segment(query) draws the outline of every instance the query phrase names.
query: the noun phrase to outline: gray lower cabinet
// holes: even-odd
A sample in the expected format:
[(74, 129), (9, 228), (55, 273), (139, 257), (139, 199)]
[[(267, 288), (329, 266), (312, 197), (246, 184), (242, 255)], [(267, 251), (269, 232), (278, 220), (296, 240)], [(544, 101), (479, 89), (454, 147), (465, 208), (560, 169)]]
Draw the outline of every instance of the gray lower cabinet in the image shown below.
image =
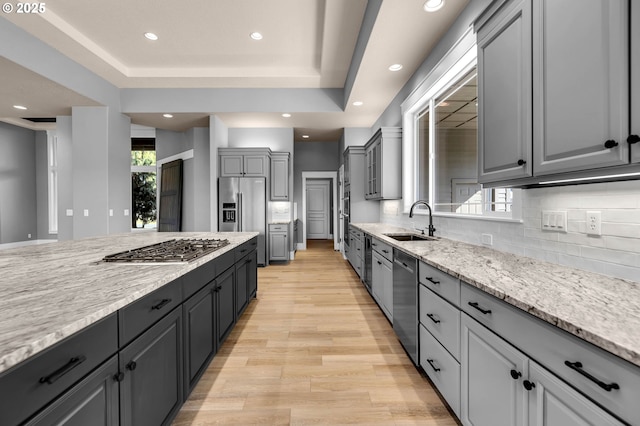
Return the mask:
[(392, 322), (393, 320), (393, 269), (391, 261), (375, 250), (372, 251), (372, 293), (374, 298), (387, 318)]
[(80, 426), (92, 425), (99, 426), (119, 426), (119, 397), (117, 376), (118, 372), (118, 357), (114, 355), (100, 367), (64, 394), (34, 418), (25, 424), (28, 426), (49, 426), (53, 425)]
[(255, 297), (257, 289), (257, 268), (255, 267), (257, 259), (257, 252), (254, 250), (241, 259), (236, 264), (236, 305), (237, 317), (239, 317), (247, 307), (251, 297)]
[(215, 334), (216, 319), (215, 312), (215, 294), (216, 282), (212, 281), (183, 304), (184, 336), (184, 392), (187, 397), (199, 379), (217, 350)]
[(509, 344), (466, 315), (462, 313), (461, 324), (461, 420), (464, 425), (485, 426), (510, 426), (527, 425), (527, 394), (520, 381), (519, 377), (527, 377), (527, 357)]
[(122, 426), (154, 426), (170, 424), (183, 403), (182, 322), (182, 310), (178, 308), (159, 321), (120, 352), (119, 369), (123, 375), (120, 385), (120, 414)]
[(289, 226), (285, 224), (269, 224), (269, 257), (270, 261), (285, 261), (289, 260), (289, 234), (288, 230)]
[(216, 294), (215, 304), (216, 303), (215, 311), (216, 315), (216, 338), (217, 348), (222, 345), (232, 330), (236, 320), (236, 305), (234, 299), (236, 276), (235, 266), (220, 274), (216, 281), (216, 286), (214, 291)]

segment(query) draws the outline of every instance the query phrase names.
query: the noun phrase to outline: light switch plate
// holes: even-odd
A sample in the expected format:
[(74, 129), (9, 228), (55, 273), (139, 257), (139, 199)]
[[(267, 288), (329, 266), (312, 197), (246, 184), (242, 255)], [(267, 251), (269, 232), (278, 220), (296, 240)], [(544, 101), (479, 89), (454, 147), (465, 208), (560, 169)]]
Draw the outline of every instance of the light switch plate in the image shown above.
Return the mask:
[(544, 210), (546, 211), (542, 211), (542, 221), (541, 226), (542, 230), (548, 231), (563, 232), (567, 232), (567, 211), (548, 211)]

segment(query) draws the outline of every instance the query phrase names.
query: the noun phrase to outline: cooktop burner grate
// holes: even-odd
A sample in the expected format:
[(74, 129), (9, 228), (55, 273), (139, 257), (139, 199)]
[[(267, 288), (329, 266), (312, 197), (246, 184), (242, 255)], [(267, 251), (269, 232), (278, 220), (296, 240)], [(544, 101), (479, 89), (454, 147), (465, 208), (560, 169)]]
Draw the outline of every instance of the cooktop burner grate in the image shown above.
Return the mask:
[(134, 263), (176, 263), (187, 262), (215, 251), (229, 244), (229, 240), (207, 239), (174, 239), (159, 243), (105, 256), (102, 261), (109, 262)]

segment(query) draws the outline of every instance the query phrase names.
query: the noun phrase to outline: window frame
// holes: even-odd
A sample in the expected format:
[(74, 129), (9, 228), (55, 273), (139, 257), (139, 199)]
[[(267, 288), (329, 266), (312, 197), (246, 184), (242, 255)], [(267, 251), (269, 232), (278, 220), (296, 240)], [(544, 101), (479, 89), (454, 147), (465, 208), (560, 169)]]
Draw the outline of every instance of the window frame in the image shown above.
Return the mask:
[[(436, 211), (434, 207), (435, 195), (435, 176), (437, 165), (435, 154), (435, 123), (436, 116), (434, 106), (435, 102), (449, 87), (473, 68), (477, 66), (477, 48), (475, 34), (469, 29), (440, 61), (420, 84), (408, 97), (401, 106), (403, 129), (403, 212), (408, 213), (412, 204), (419, 199), (419, 161), (419, 132), (420, 126), (418, 121), (424, 114), (429, 113), (429, 156), (428, 203), (433, 209), (434, 216), (491, 220), (504, 220), (521, 222), (519, 215), (519, 208), (514, 208), (519, 201), (519, 190), (512, 190), (511, 212), (486, 210), (492, 204), (488, 196), (495, 188), (483, 187), (482, 194), (482, 214), (461, 213)], [(417, 210), (415, 214), (426, 214), (425, 210)]]

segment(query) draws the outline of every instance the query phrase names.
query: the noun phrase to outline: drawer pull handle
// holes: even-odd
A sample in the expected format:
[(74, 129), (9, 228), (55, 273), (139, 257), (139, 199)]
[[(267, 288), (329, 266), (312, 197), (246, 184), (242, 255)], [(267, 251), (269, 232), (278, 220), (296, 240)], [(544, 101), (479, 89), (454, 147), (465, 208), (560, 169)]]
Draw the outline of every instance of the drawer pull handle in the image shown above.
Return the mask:
[(383, 248), (382, 252), (386, 254), (390, 253), (389, 252), (388, 250), (384, 250)]
[(378, 261), (377, 262), (378, 265), (382, 265), (382, 262)]
[(631, 134), (627, 139), (627, 142), (630, 144), (634, 144), (640, 142), (640, 136), (635, 134)]
[(433, 359), (427, 359), (427, 361), (431, 367), (432, 367), (434, 371), (439, 372), (437, 371), (441, 371), (441, 369), (436, 367)]
[(523, 383), (524, 388), (528, 391), (531, 391), (534, 387), (535, 389), (535, 383), (531, 382), (527, 380), (524, 380)]
[(426, 314), (428, 318), (429, 317), (434, 323), (437, 323), (435, 324), (442, 322), (439, 320), (434, 318), (434, 315), (429, 313), (430, 314)]
[(440, 281), (436, 280), (432, 277), (425, 277), (426, 279), (427, 280), (436, 285), (439, 285), (440, 283)]
[(615, 140), (606, 140), (604, 144), (605, 148), (610, 149), (611, 149), (619, 145)]
[(79, 356), (75, 357), (72, 357), (67, 364), (66, 364), (47, 376), (41, 377), (39, 380), (40, 383), (45, 383), (52, 384), (69, 372), (78, 366), (86, 360), (86, 356)]
[(172, 301), (172, 299), (168, 298), (170, 299), (163, 299), (157, 304), (151, 307), (153, 308), (150, 309), (155, 310), (159, 310), (161, 309)]
[(515, 380), (517, 380), (523, 375), (520, 372), (514, 369), (510, 370), (510, 372), (511, 377)]
[(469, 305), (481, 312), (483, 314), (491, 314), (492, 311), (488, 309), (485, 309), (481, 308), (477, 302), (468, 302), (468, 306)]
[(247, 249), (242, 249), (241, 248), (240, 253), (243, 253), (247, 251)]
[(581, 368), (583, 367), (582, 362), (575, 362), (565, 361), (565, 365), (587, 378), (595, 383), (600, 387), (608, 392), (609, 392), (613, 389), (620, 389), (619, 385), (616, 382), (608, 384), (603, 382)]

